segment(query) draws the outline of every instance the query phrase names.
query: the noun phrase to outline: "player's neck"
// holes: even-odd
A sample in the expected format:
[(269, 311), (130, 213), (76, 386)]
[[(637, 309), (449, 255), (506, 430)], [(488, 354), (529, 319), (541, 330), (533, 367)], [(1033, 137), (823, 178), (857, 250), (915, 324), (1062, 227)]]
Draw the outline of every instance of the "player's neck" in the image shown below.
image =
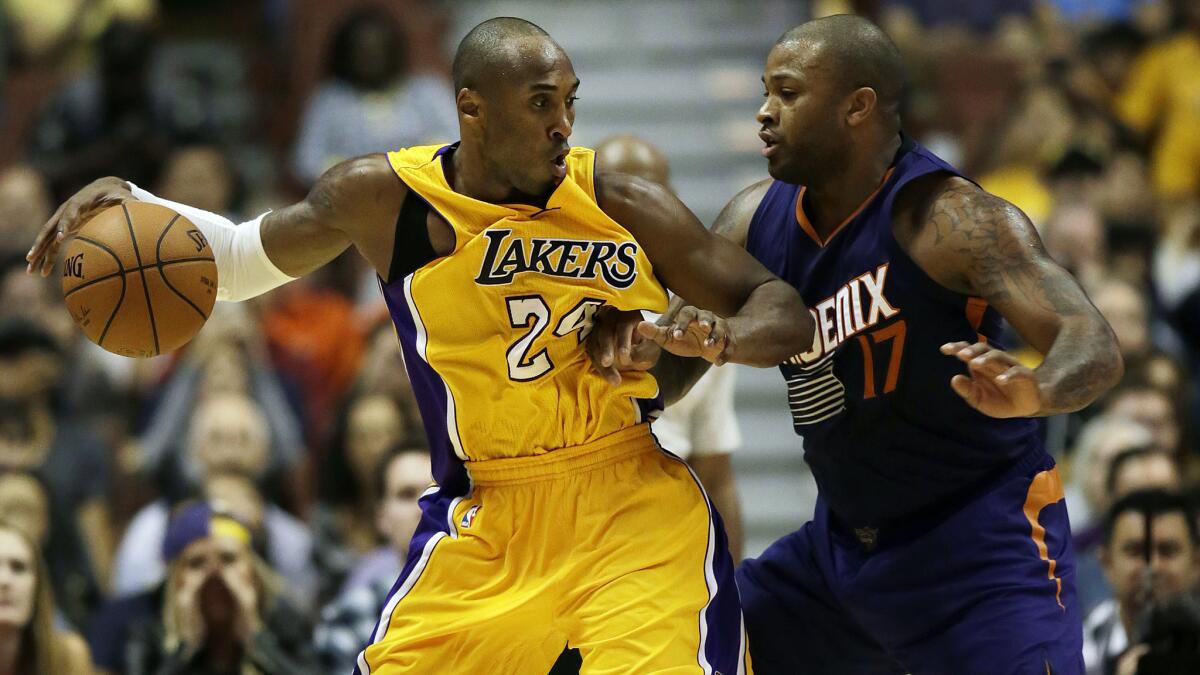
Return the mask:
[(455, 192), (480, 201), (496, 204), (528, 204), (544, 208), (549, 195), (541, 196), (529, 195), (521, 192), (500, 177), (500, 172), (491, 169), (483, 157), (461, 145), (452, 153), (451, 161), (443, 164), (447, 182)]
[(806, 185), (804, 210), (815, 230), (823, 239), (828, 237), (868, 199), (879, 187), (891, 166), (901, 142), (898, 134), (889, 142), (882, 144), (867, 157), (860, 159), (852, 159), (841, 172), (824, 176), (822, 181)]

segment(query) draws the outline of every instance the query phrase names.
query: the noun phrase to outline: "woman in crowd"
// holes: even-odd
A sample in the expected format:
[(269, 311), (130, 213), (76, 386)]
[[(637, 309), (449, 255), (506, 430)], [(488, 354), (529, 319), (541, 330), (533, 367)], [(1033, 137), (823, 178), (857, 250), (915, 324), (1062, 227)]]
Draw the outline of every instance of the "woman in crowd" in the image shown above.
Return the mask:
[(55, 630), (53, 601), (47, 571), (39, 550), (30, 535), (7, 521), (0, 520), (0, 675), (40, 675), (54, 673), (88, 674), (92, 672), (90, 657), (85, 642), (77, 634)]

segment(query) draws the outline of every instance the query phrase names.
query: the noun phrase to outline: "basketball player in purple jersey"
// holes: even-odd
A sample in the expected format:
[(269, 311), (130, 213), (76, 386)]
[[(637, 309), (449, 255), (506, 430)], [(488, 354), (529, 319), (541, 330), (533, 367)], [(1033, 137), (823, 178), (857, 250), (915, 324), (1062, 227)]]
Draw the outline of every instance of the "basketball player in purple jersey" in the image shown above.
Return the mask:
[[(901, 55), (880, 28), (856, 16), (833, 16), (788, 30), (770, 51), (764, 75), (765, 100), (758, 114), (771, 179), (751, 186), (729, 202), (713, 228), (741, 245), (800, 292), (818, 325), (812, 349), (781, 363), (794, 423), (820, 491), (813, 520), (740, 566), (737, 573), (755, 670), (759, 675), (911, 673), (915, 675), (1082, 673), (1080, 615), (1075, 599), (1070, 533), (1060, 479), (1043, 445), (1036, 417), (1080, 410), (1116, 382), (1124, 370), (1113, 334), (1074, 279), (1047, 255), (1032, 224), (1018, 208), (986, 192), (901, 132), (898, 106), (903, 84)], [(592, 357), (601, 368), (645, 366), (644, 350), (625, 339), (631, 320), (598, 329)], [(639, 323), (636, 334), (659, 341), (681, 329), (715, 320), (706, 312), (684, 307), (662, 327)], [(1036, 370), (1021, 365), (999, 343), (1003, 319), (1046, 357)], [(663, 355), (655, 370), (668, 398), (704, 368)]]

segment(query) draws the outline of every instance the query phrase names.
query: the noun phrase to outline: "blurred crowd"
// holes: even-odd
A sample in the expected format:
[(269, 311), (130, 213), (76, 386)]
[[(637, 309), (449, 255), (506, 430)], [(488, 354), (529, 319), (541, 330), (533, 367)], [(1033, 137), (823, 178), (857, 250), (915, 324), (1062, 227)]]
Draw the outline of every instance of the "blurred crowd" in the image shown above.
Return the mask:
[[(337, 673), (353, 662), (401, 565), (430, 473), (420, 421), (375, 277), (353, 255), (252, 302), (219, 306), (201, 334), (182, 352), (141, 362), (112, 356), (85, 340), (64, 309), (57, 279), (26, 276), (23, 255), (58, 203), (94, 177), (119, 174), (168, 198), (241, 220), (294, 200), (332, 163), (357, 154), (457, 138), (457, 124), (446, 71), (449, 4), (403, 0), (326, 3), (313, 0), (8, 0), (0, 11), (5, 48), (0, 109), (0, 672), (86, 672), (85, 660), (106, 673)], [(883, 0), (859, 3), (813, 2), (814, 12), (850, 9), (871, 15), (894, 37), (909, 61), (910, 85), (904, 113), (906, 131), (1030, 215), (1053, 256), (1076, 274), (1118, 334), (1128, 369), (1122, 384), (1083, 413), (1046, 420), (1046, 435), (1070, 482), (1069, 502), (1079, 558), (1078, 587), (1088, 622), (1089, 665), (1100, 671), (1129, 644), (1147, 600), (1194, 591), (1200, 584), (1198, 410), (1194, 388), (1200, 365), (1200, 0), (1043, 0), (979, 2)]]

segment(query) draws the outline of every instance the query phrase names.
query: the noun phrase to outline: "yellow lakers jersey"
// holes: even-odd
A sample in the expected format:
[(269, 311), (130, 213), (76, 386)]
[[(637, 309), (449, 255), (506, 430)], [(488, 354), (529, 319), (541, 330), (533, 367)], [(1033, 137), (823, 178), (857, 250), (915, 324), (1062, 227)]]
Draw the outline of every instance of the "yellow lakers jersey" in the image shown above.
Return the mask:
[(449, 147), (424, 146), (389, 153), (390, 164), (411, 192), (408, 198), (420, 197), (453, 227), (456, 242), (452, 253), (426, 264), (404, 279), (395, 279), (383, 287), (432, 446), (435, 476), (444, 486), (464, 461), (530, 456), (590, 442), (643, 421), (659, 390), (649, 373), (626, 373), (620, 385), (612, 385), (593, 369), (583, 346), (597, 308), (607, 305), (623, 310), (644, 309), (661, 313), (667, 298), (644, 251), (627, 231), (598, 208), (593, 181), (594, 152), (581, 147), (570, 150), (567, 175), (544, 207), (485, 203), (455, 192), (447, 182), (441, 161)]

